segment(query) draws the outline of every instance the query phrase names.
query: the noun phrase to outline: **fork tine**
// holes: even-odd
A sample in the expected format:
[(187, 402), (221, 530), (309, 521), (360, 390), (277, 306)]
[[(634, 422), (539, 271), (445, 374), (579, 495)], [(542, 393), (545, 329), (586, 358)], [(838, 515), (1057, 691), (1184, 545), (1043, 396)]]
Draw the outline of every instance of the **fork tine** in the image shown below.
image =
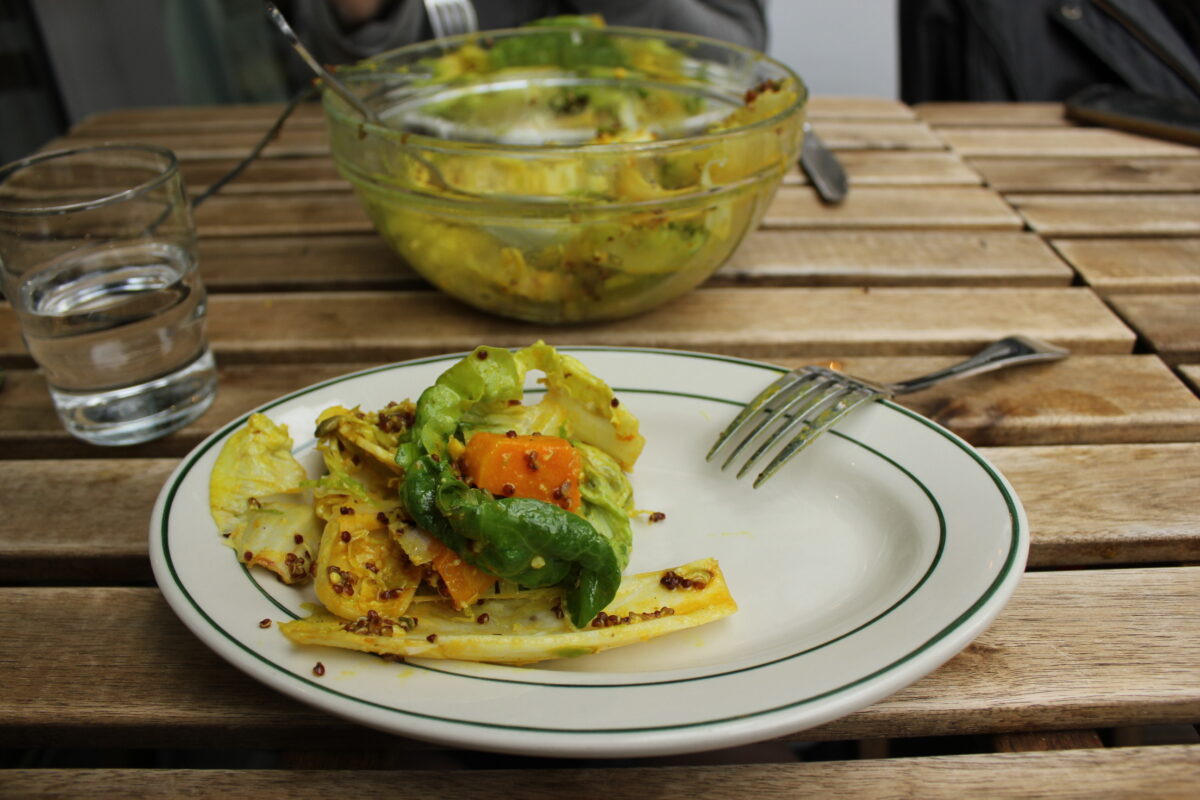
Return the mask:
[(771, 433), (745, 462), (739, 470), (736, 477), (740, 480), (765, 453), (802, 425), (813, 415), (825, 409), (853, 388), (836, 376), (825, 376), (816, 385), (774, 417), (783, 420), (782, 424)]
[(859, 406), (883, 397), (883, 393), (864, 386), (849, 387), (834, 404), (827, 407), (810, 421), (805, 421), (805, 428), (785, 446), (754, 480), (752, 488), (757, 488), (802, 450), (828, 429)]
[[(802, 413), (810, 406), (810, 399), (814, 402), (819, 401), (828, 382), (828, 378), (817, 371), (812, 371), (803, 376), (774, 397), (771, 405), (762, 409), (762, 416), (754, 428), (743, 436), (722, 464), (721, 469), (725, 470), (745, 448), (757, 439), (772, 425), (777, 423), (781, 426), (798, 413)], [(778, 433), (778, 428), (767, 437), (774, 440)]]
[(756, 413), (771, 399), (783, 392), (787, 391), (804, 382), (811, 380), (814, 374), (806, 369), (800, 369), (783, 374), (768, 386), (749, 402), (744, 407), (720, 435), (706, 456), (706, 461), (711, 461), (724, 444), (731, 440), (751, 418)]

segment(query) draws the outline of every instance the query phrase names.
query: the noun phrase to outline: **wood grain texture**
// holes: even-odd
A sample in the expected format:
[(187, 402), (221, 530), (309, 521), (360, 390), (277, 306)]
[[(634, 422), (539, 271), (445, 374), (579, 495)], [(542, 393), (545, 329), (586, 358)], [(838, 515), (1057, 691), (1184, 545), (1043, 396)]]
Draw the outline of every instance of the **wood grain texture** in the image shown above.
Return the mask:
[[(1022, 227), (1021, 219), (996, 193), (981, 187), (931, 187), (918, 192), (898, 187), (862, 187), (850, 193), (844, 203), (835, 207), (822, 204), (811, 188), (786, 185), (779, 190), (763, 221), (767, 228), (852, 228), (1017, 230)], [(363, 233), (374, 230), (355, 196), (347, 191), (316, 194), (246, 195), (218, 195), (205, 202), (196, 212), (197, 233), (202, 237), (231, 237)]]
[(1097, 731), (1049, 731), (1038, 732), (1003, 734), (994, 737), (993, 742), (996, 751), (1000, 753), (1075, 750), (1104, 747), (1103, 743)]
[(1050, 243), (1089, 285), (1102, 294), (1200, 293), (1200, 238), (1160, 239), (1115, 238), (1111, 239), (1055, 239)]
[[(980, 175), (955, 154), (942, 151), (874, 150), (842, 150), (837, 153), (852, 185), (873, 186), (919, 185), (974, 186), (982, 183)], [(289, 158), (265, 158), (255, 161), (240, 175), (221, 189), (222, 194), (264, 194), (303, 191), (349, 191), (352, 185), (339, 174), (332, 159), (327, 155)], [(225, 175), (237, 165), (237, 159), (184, 160), (181, 164), (181, 172), (190, 193), (195, 194)], [(785, 175), (785, 184), (802, 185), (808, 181), (798, 168)]]
[[(1152, 356), (1090, 356), (1076, 354), (1063, 361), (996, 372), (946, 384), (898, 398), (899, 403), (940, 423), (977, 445), (1083, 444), (1187, 441), (1200, 441), (1200, 407), (1192, 394), (1159, 358)], [(941, 360), (844, 356), (818, 360), (850, 374), (885, 382), (910, 378), (950, 364), (954, 359)], [(808, 359), (780, 359), (788, 367), (812, 362)]]
[[(1021, 289), (1017, 288), (884, 288), (871, 290), (835, 288), (716, 288), (693, 292), (653, 312), (634, 318), (585, 326), (552, 327), (509, 321), (468, 309), (439, 294), (413, 292), (216, 296), (210, 304), (211, 340), (227, 363), (278, 361), (384, 361), (474, 348), (479, 342), (518, 347), (540, 338), (560, 344), (604, 344), (663, 347), (766, 358), (832, 352), (863, 355), (967, 353), (1015, 330), (1059, 342), (1079, 353), (1126, 353), (1132, 348), (1133, 334), (1087, 290), (1074, 288)], [(296, 323), (303, 319), (306, 340), (303, 349), (295, 345)]]
[(887, 121), (822, 119), (814, 118), (812, 122), (813, 129), (829, 148), (840, 151), (851, 150), (924, 150), (937, 151), (945, 149), (945, 145), (925, 123), (916, 120), (903, 122)]
[(1200, 236), (1200, 194), (1173, 195), (1169, 194), (1006, 194), (1005, 199), (1015, 207), (1025, 219), (1029, 226), (1045, 237), (1071, 236)]
[[(1090, 445), (985, 448), (981, 451), (1012, 483), (1026, 510), (1031, 532), (1029, 563), (1032, 567), (1108, 566), (1147, 563), (1200, 562), (1200, 460), (1200, 443), (1170, 444)], [(151, 581), (146, 532), (155, 498), (178, 459), (118, 458), (107, 452), (94, 459), (7, 460), (0, 462), (0, 528), (0, 582), (12, 583), (89, 581), (98, 585)]]
[(973, 158), (968, 161), (969, 168), (979, 173), (990, 187), (1002, 192), (1096, 192), (1119, 193), (1156, 192), (1200, 192), (1200, 158), (1032, 158)]
[(918, 117), (911, 108), (900, 101), (887, 98), (847, 95), (814, 94), (809, 97), (806, 110), (810, 119), (875, 120), (913, 120)]
[(1200, 363), (1191, 363), (1187, 364), (1181, 364), (1177, 366), (1177, 370), (1181, 376), (1196, 393), (1200, 396)]
[[(968, 354), (1016, 330), (1057, 342), (1080, 354), (1128, 353), (1135, 337), (1089, 290), (1078, 288), (721, 288), (692, 292), (654, 311), (632, 318), (583, 326), (546, 326), (507, 320), (473, 310), (437, 292), (367, 292), (213, 295), (209, 305), (209, 339), (223, 363), (367, 361), (380, 362), (471, 349), (482, 341), (501, 346), (523, 346), (541, 337), (561, 345), (579, 344), (663, 347), (763, 358), (802, 356), (835, 352), (848, 355), (895, 355)], [(0, 365), (30, 365), (11, 309), (0, 307)], [(303, 326), (303, 346), (297, 344), (298, 326)]]
[[(1027, 573), (1002, 615), (977, 640), (940, 669), (877, 704), (801, 734), (803, 740), (918, 736), (1189, 722), (1200, 715), (1200, 637), (1181, 635), (1200, 626), (1200, 567)], [(307, 743), (318, 733), (323, 747), (354, 749), (370, 739), (365, 731), (276, 694), (225, 663), (182, 626), (154, 588), (13, 587), (0, 589), (0, 602), (23, 611), (0, 620), (7, 691), (0, 699), (0, 740), (7, 745), (94, 743), (101, 728), (109, 746), (253, 746), (269, 743), (271, 749)], [(247, 619), (248, 637), (280, 635)], [(71, 641), (71, 658), (62, 658), (63, 641)], [(1103, 631), (1103, 647), (1097, 647), (1097, 631)]]
[(1095, 157), (1166, 158), (1195, 158), (1200, 156), (1199, 148), (1105, 128), (1044, 126), (1040, 127), (952, 127), (938, 127), (937, 134), (958, 154), (966, 158), (995, 156), (1091, 158)]
[(252, 238), (202, 238), (199, 243), (199, 261), (202, 277), (209, 292), (248, 292), (332, 291), (429, 288), (424, 280), (398, 257), (381, 237), (372, 232), (356, 234), (305, 235)]
[(1109, 299), (1114, 308), (1168, 364), (1190, 363), (1200, 361), (1200, 294), (1148, 294), (1144, 295), (1115, 295)]
[[(1063, 362), (977, 377), (901, 398), (902, 405), (929, 416), (976, 445), (1081, 444), (1200, 441), (1200, 398), (1155, 356), (1074, 356)], [(252, 409), (286, 393), (378, 362), (342, 362), (336, 363), (233, 365), (219, 366), (219, 393), (213, 408), (182, 431), (156, 441), (123, 449), (121, 455), (133, 458), (181, 456), (215, 430)], [(75, 441), (65, 433), (51, 407), (42, 377), (33, 371), (9, 370), (7, 387), (0, 395), (0, 447), (8, 458), (111, 458), (112, 451)], [(930, 372), (955, 360), (950, 357), (811, 357), (776, 358), (781, 364), (835, 363), (848, 372), (880, 380), (900, 379)]]
[(184, 455), (215, 430), (255, 408), (290, 392), (371, 364), (350, 363), (344, 362), (327, 364), (281, 364), (266, 366), (218, 366), (218, 393), (212, 407), (196, 421), (182, 430), (152, 442), (124, 447), (117, 451), (80, 442), (67, 435), (53, 410), (44, 380), (40, 373), (28, 370), (13, 370), (8, 373), (7, 385), (0, 396), (0, 442), (6, 459), (77, 458), (112, 458), (116, 452), (125, 458), (155, 458)]
[[(290, 158), (261, 158), (253, 162), (239, 175), (219, 190), (221, 196), (253, 194), (283, 194), (297, 192), (349, 192), (352, 185), (339, 174), (330, 155), (315, 156)], [(213, 159), (209, 160), (180, 162), (180, 171), (189, 194), (194, 196), (222, 178), (238, 165), (240, 159)]]
[(954, 126), (977, 127), (983, 126), (1000, 128), (1045, 126), (1052, 127), (1073, 126), (1072, 122), (1065, 118), (1062, 104), (1055, 102), (1027, 102), (1017, 103), (995, 102), (927, 102), (914, 105), (913, 110), (918, 117), (933, 127)]
[(1023, 800), (1033, 795), (1051, 800), (1093, 800), (1098, 797), (1137, 800), (1192, 800), (1195, 774), (1200, 767), (1200, 746), (1178, 746), (945, 756), (809, 763), (707, 764), (703, 762), (666, 766), (627, 765), (618, 769), (564, 767), (541, 770), (368, 770), (353, 772), (333, 770), (178, 770), (174, 769), (8, 770), (0, 774), (0, 792), (32, 798), (162, 798), (187, 797), (195, 800), (253, 796), (264, 800), (349, 794), (367, 797), (388, 796), (401, 786), (409, 796), (452, 797), (462, 800), (561, 800), (564, 796), (584, 800), (664, 800), (678, 797), (683, 787), (693, 800), (854, 797), (863, 800), (893, 800), (904, 797), (952, 800), (968, 797)]
[[(157, 132), (246, 129), (265, 132), (284, 109), (285, 104), (280, 102), (115, 109), (94, 113), (73, 125), (69, 133), (75, 135), (97, 136), (116, 131), (138, 132), (149, 135)], [(300, 104), (288, 119), (286, 125), (301, 127), (323, 127), (325, 123), (324, 113), (319, 103), (314, 101)]]
[(1200, 443), (1046, 447), (988, 448), (983, 452), (1011, 482), (1028, 514), (1031, 536), (1030, 567), (1052, 567), (1143, 562), (1200, 562)]
[(763, 221), (764, 227), (775, 228), (843, 229), (851, 228), (955, 230), (960, 229), (995, 230), (1020, 230), (1022, 221), (998, 194), (982, 187), (929, 187), (918, 192), (908, 188), (884, 187), (859, 187), (849, 192), (844, 202), (836, 206), (824, 205), (811, 188), (785, 186), (780, 188)]
[[(835, 154), (845, 170), (851, 186), (979, 186), (982, 182), (980, 175), (955, 154), (942, 151), (907, 151), (839, 150)], [(802, 185), (808, 183), (807, 177), (797, 168), (784, 177), (784, 185)]]
[(154, 502), (162, 485), (178, 462), (174, 459), (113, 458), (65, 461), (0, 461), (0, 546), (0, 581), (17, 583), (86, 581), (97, 585), (151, 581), (146, 540)]
[[(42, 149), (46, 150), (85, 146), (106, 143), (142, 143), (147, 141), (171, 149), (182, 160), (227, 159), (241, 159), (248, 155), (270, 128), (269, 122), (259, 127), (197, 127), (162, 129), (151, 132), (141, 129), (87, 129), (72, 132), (47, 143)], [(328, 133), (324, 126), (302, 126), (285, 124), (281, 131), (263, 150), (262, 158), (285, 158), (328, 155), (330, 148)]]
[(1074, 273), (1036, 235), (1016, 232), (880, 231), (810, 231), (760, 230), (746, 238), (727, 264), (710, 279), (709, 285), (732, 283), (740, 285), (885, 286), (1065, 286), (1071, 282)]
[(348, 192), (296, 193), (260, 195), (217, 194), (201, 205), (194, 214), (198, 237), (256, 237), (366, 233), (375, 231), (372, 224), (355, 196)]
[[(1075, 274), (1038, 236), (1029, 233), (997, 232), (816, 231), (760, 230), (745, 238), (728, 263), (707, 281), (709, 286), (1067, 286)], [(216, 292), (331, 291), (428, 288), (427, 284), (392, 252), (384, 240), (373, 233), (252, 238), (207, 238), (200, 240), (200, 268), (208, 290)]]

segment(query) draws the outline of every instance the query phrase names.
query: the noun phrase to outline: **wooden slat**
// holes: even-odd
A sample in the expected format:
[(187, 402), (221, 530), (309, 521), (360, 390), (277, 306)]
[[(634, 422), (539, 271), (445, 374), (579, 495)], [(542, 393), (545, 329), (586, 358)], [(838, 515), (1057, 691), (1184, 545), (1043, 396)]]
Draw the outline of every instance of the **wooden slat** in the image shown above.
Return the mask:
[[(901, 403), (934, 419), (976, 444), (1056, 444), (1193, 441), (1200, 439), (1200, 409), (1196, 398), (1160, 360), (1152, 356), (1075, 356), (1057, 364), (974, 378), (968, 383), (950, 384), (900, 398)], [(299, 388), (377, 363), (338, 363), (227, 365), (219, 367), (220, 390), (214, 407), (189, 427), (165, 439), (119, 451), (127, 457), (182, 455), (212, 431), (253, 408)], [(63, 430), (51, 407), (42, 376), (30, 370), (9, 370), (6, 389), (0, 395), (0, 444), (9, 458), (110, 458), (114, 451), (73, 441)], [(930, 372), (956, 359), (948, 357), (898, 357), (812, 356), (777, 359), (786, 366), (829, 362), (853, 374), (879, 380), (896, 380)]]
[(198, 237), (257, 237), (363, 233), (372, 232), (374, 228), (359, 202), (351, 192), (298, 193), (259, 195), (215, 195), (196, 209), (195, 218)]
[(1200, 294), (1149, 294), (1145, 295), (1115, 295), (1109, 300), (1117, 311), (1150, 345), (1167, 363), (1174, 364), (1200, 361)]
[[(220, 188), (221, 195), (289, 193), (302, 192), (349, 192), (352, 185), (339, 174), (331, 157), (326, 155), (291, 158), (261, 158), (254, 161), (236, 178)], [(184, 160), (179, 167), (188, 193), (194, 196), (220, 179), (236, 167), (241, 159)]]
[(1039, 567), (1116, 564), (1138, 562), (1200, 562), (1200, 443), (1181, 444), (1085, 445), (1050, 447), (988, 448), (983, 452), (1011, 482), (1028, 514), (1031, 533), (1030, 566)]
[(945, 149), (945, 144), (923, 122), (917, 121), (908, 122), (819, 119), (813, 119), (812, 127), (829, 148), (837, 150), (922, 150), (937, 151)]
[(96, 585), (152, 581), (148, 558), (147, 535), (154, 503), (161, 487), (178, 463), (176, 459), (119, 458), (115, 456), (107, 459), (51, 461), (0, 460), (0, 539), (0, 581), (15, 583), (86, 581)]
[(1103, 742), (1096, 731), (1048, 731), (1046, 732), (1037, 732), (1002, 734), (995, 736), (993, 741), (996, 751), (1002, 753), (1073, 750), (1104, 747)]
[[(822, 204), (812, 189), (786, 186), (780, 189), (763, 222), (766, 228), (846, 228), (1018, 230), (1022, 225), (1020, 217), (996, 194), (979, 187), (938, 187), (915, 193), (905, 188), (861, 187), (851, 192), (843, 204), (833, 207)], [(319, 195), (243, 196), (215, 196), (196, 210), (197, 229), (200, 237), (262, 236), (359, 233), (374, 230), (356, 198), (351, 193), (324, 193)]]
[(1176, 369), (1193, 390), (1200, 396), (1200, 363), (1180, 364)]
[[(842, 229), (1019, 230), (1023, 221), (997, 194), (981, 187), (933, 187), (917, 192), (901, 187), (859, 187), (850, 192), (843, 204), (831, 207), (820, 202), (814, 191), (806, 187), (783, 186), (763, 219), (765, 228)], [(297, 194), (262, 196), (218, 195), (205, 202), (196, 212), (197, 233), (202, 237), (264, 236), (361, 233), (374, 230), (358, 200), (350, 192), (314, 194)]]
[[(172, 149), (181, 160), (226, 159), (240, 159), (249, 154), (267, 132), (269, 124), (260, 128), (206, 128), (157, 131), (151, 134), (138, 130), (86, 130), (65, 135), (47, 143), (43, 149), (86, 146), (108, 142), (151, 142)], [(263, 149), (263, 158), (278, 158), (327, 155), (330, 149), (329, 138), (326, 128), (317, 126), (293, 126), (285, 124), (278, 136)]]
[(865, 228), (951, 230), (962, 229), (989, 230), (1019, 230), (1022, 226), (1021, 219), (996, 193), (981, 187), (931, 187), (917, 191), (907, 188), (885, 187), (857, 187), (851, 190), (842, 204), (835, 206), (823, 204), (812, 189), (784, 186), (778, 192), (763, 221), (765, 228), (810, 228), (832, 229)]
[[(284, 103), (254, 103), (242, 104), (153, 107), (108, 110), (90, 115), (73, 126), (70, 135), (95, 136), (117, 132), (151, 134), (162, 132), (253, 130), (266, 131), (284, 109)], [(287, 120), (287, 126), (310, 127), (321, 127), (325, 125), (324, 112), (317, 102), (308, 102), (298, 106)]]
[(714, 764), (706, 757), (670, 766), (628, 766), (619, 769), (564, 767), (538, 770), (386, 770), (338, 771), (126, 769), (13, 769), (0, 774), (0, 791), (32, 798), (83, 796), (94, 798), (222, 798), (244, 795), (269, 800), (306, 796), (329, 797), (345, 794), (364, 797), (387, 796), (400, 786), (407, 795), (483, 800), (505, 797), (526, 800), (558, 800), (564, 796), (586, 800), (644, 800), (676, 796), (682, 786), (693, 800), (724, 800), (731, 797), (780, 798), (819, 797), (851, 797), (867, 800), (895, 798), (904, 786), (928, 800), (978, 797), (1023, 799), (1033, 796), (1052, 796), (1060, 800), (1092, 800), (1097, 797), (1145, 800), (1191, 799), (1194, 795), (1196, 769), (1200, 768), (1200, 746), (1177, 746), (1014, 753), (802, 763)]
[(876, 120), (913, 120), (917, 117), (912, 109), (900, 101), (886, 98), (861, 96), (816, 94), (810, 97), (806, 109), (808, 115), (811, 119)]
[(1034, 230), (1046, 237), (1068, 236), (1200, 236), (1200, 194), (1119, 194), (1101, 195), (1079, 194), (1006, 194), (1005, 199), (1015, 207)]
[[(1200, 441), (1200, 404), (1164, 363), (1154, 356), (1090, 356), (1076, 354), (1063, 361), (980, 375), (963, 382), (952, 382), (898, 398), (899, 402), (947, 427), (977, 445), (1085, 444), (1190, 441)], [(954, 360), (931, 361), (924, 359), (864, 357), (838, 357), (821, 360), (847, 373), (885, 382), (900, 380), (927, 373), (929, 366), (944, 367)], [(779, 360), (789, 366), (811, 363), (811, 359), (795, 358)]]
[[(1029, 564), (1035, 567), (1184, 562), (1200, 562), (1200, 462), (1200, 443), (1174, 444), (1086, 445), (986, 448), (982, 452), (1011, 481), (1029, 516), (1031, 536)], [(71, 582), (86, 580), (99, 585), (151, 581), (146, 535), (153, 503), (177, 459), (120, 458), (110, 451), (97, 459), (0, 460), (0, 506), (7, 510), (0, 518), (0, 581), (8, 583)]]
[(67, 435), (53, 410), (44, 380), (40, 373), (28, 370), (8, 370), (5, 389), (0, 394), (0, 448), (7, 458), (43, 459), (48, 458), (141, 458), (185, 455), (204, 438), (225, 424), (258, 406), (299, 388), (370, 365), (343, 362), (327, 364), (281, 364), (266, 366), (218, 366), (219, 390), (213, 406), (196, 421), (181, 431), (159, 440), (114, 450), (77, 441)]
[(969, 160), (969, 166), (981, 174), (989, 186), (1001, 192), (1087, 192), (1130, 193), (1145, 192), (1200, 192), (1200, 158), (974, 158)]
[[(854, 354), (927, 354), (968, 352), (1015, 330), (1057, 341), (1082, 353), (1122, 353), (1130, 350), (1134, 336), (1089, 291), (1081, 289), (961, 289), (715, 288), (690, 293), (651, 313), (628, 319), (577, 327), (547, 327), (511, 321), (474, 311), (436, 293), (345, 293), (334, 296), (298, 294), (279, 297), (256, 295), (216, 296), (209, 305), (213, 345), (232, 363), (283, 359), (311, 361), (352, 360), (385, 360), (472, 348), (481, 342), (521, 346), (539, 337), (562, 344), (614, 344), (667, 347), (759, 357), (799, 356), (827, 352)], [(296, 347), (297, 324), (302, 324), (307, 341), (301, 352)]]
[(1058, 239), (1050, 243), (1086, 281), (1089, 285), (1102, 294), (1193, 293), (1200, 292), (1200, 238), (1160, 239), (1117, 238), (1113, 239)]
[[(955, 154), (943, 151), (869, 150), (843, 150), (836, 153), (853, 185), (873, 186), (923, 185), (976, 186), (982, 182), (980, 176)], [(222, 194), (278, 193), (300, 191), (348, 191), (351, 185), (338, 172), (330, 155), (294, 158), (262, 158), (255, 161), (236, 179), (221, 189)], [(188, 190), (195, 195), (237, 166), (236, 158), (182, 161), (181, 170)], [(785, 177), (785, 184), (802, 185), (808, 181), (797, 167)]]
[(709, 284), (845, 286), (966, 286), (1059, 286), (1069, 284), (1074, 273), (1034, 234), (1013, 232), (885, 231), (809, 231), (759, 230), (747, 238), (726, 265), (714, 275)]
[[(1004, 612), (986, 632), (942, 668), (878, 704), (798, 735), (806, 740), (917, 736), (1188, 722), (1200, 716), (1200, 638), (1181, 634), (1200, 626), (1200, 568), (1157, 568), (1028, 573)], [(96, 731), (103, 728), (105, 745), (204, 746), (234, 747), (267, 742), (276, 749), (320, 737), (320, 746), (337, 749), (361, 747), (367, 732), (276, 694), (226, 664), (182, 627), (154, 588), (29, 587), (0, 589), (4, 607), (22, 610), (0, 619), (0, 633), (10, 652), (21, 654), (5, 664), (6, 693), (0, 696), (0, 740), (9, 745), (96, 743)], [(1103, 632), (1104, 647), (1096, 647), (1097, 630)], [(63, 658), (63, 642), (70, 642), (70, 658)]]
[[(981, 184), (982, 178), (955, 154), (942, 151), (907, 151), (839, 150), (835, 154), (845, 170), (851, 186), (976, 186)], [(808, 183), (807, 177), (797, 168), (786, 175), (784, 181), (786, 185), (800, 185)]]
[(1000, 127), (1067, 126), (1074, 124), (1064, 117), (1062, 103), (1042, 103), (1026, 102), (1016, 103), (994, 102), (927, 102), (915, 105), (913, 109), (919, 118), (932, 126)]
[(260, 238), (201, 238), (199, 245), (199, 263), (203, 279), (209, 291), (335, 291), (381, 289), (417, 289), (427, 284), (394, 253), (382, 238), (372, 232), (360, 234), (264, 237)]
[[(1083, 444), (1200, 441), (1200, 400), (1155, 356), (1074, 356), (1063, 362), (973, 378), (900, 398), (901, 404), (929, 416), (974, 444)], [(232, 365), (219, 366), (220, 391), (213, 408), (186, 429), (163, 439), (118, 451), (125, 457), (181, 456), (218, 428), (254, 408), (291, 391), (376, 363), (342, 363)], [(52, 409), (42, 376), (29, 370), (9, 370), (7, 387), (0, 395), (0, 446), (9, 458), (113, 458), (114, 451), (78, 442), (65, 433)], [(930, 372), (956, 360), (950, 357), (812, 357), (778, 358), (781, 364), (832, 363), (848, 372), (879, 380), (896, 380)]]
[[(735, 252), (731, 260), (708, 281), (707, 286), (845, 286), (1061, 286), (1069, 284), (1074, 274), (1035, 234), (1004, 232), (813, 231), (761, 230), (750, 235)], [(200, 267), (209, 291), (340, 291), (370, 289), (416, 289), (427, 284), (395, 255), (375, 233), (358, 234), (266, 237), (260, 238), (203, 238), (200, 242)]]
[(1143, 158), (1166, 157), (1194, 158), (1200, 155), (1198, 148), (1110, 129), (1079, 127), (960, 127), (942, 127), (936, 132), (954, 151), (965, 157), (993, 156), (1052, 157), (1088, 158), (1093, 157), (1124, 157)]
[[(650, 313), (627, 319), (584, 326), (542, 326), (514, 321), (475, 311), (441, 294), (425, 292), (368, 292), (216, 295), (209, 299), (209, 327), (211, 344), (226, 364), (255, 362), (389, 361), (435, 353), (468, 350), (484, 341), (499, 346), (523, 346), (540, 337), (558, 344), (623, 345), (686, 349), (755, 357), (797, 357), (834, 352), (849, 355), (927, 355), (969, 353), (1014, 331), (1058, 342), (1080, 354), (1129, 353), (1135, 337), (1089, 290), (1078, 288), (757, 288), (696, 290)], [(0, 305), (0, 365), (29, 365), (12, 310)]]

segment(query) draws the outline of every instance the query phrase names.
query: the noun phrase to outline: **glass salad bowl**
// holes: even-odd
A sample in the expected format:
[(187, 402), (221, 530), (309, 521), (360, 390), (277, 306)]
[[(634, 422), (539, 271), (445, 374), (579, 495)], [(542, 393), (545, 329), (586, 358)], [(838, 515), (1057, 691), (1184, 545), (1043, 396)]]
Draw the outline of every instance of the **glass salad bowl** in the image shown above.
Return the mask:
[(370, 122), (332, 91), (324, 95), (335, 163), (352, 185), (378, 232), (407, 263), (439, 289), (471, 305), (504, 316), (542, 323), (570, 323), (627, 317), (671, 300), (703, 282), (728, 259), (745, 235), (758, 225), (781, 180), (799, 155), (807, 92), (790, 68), (756, 51), (705, 38), (634, 29), (552, 22), (548, 24), (441, 39), (390, 51), (338, 72), (377, 118)]

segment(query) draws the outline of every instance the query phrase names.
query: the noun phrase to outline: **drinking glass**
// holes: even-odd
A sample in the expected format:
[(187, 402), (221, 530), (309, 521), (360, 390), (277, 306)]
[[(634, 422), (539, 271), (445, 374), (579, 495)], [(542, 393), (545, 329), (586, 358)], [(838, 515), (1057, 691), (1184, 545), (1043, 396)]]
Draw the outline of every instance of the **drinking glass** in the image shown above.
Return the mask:
[(44, 372), (57, 413), (68, 432), (82, 440), (103, 445), (135, 444), (163, 436), (188, 424), (213, 404), (217, 385), (215, 365), (206, 337), (206, 293), (198, 273), (194, 225), (175, 155), (165, 148), (145, 145), (102, 145), (36, 155), (0, 168), (0, 283), (16, 314), (27, 349)]

